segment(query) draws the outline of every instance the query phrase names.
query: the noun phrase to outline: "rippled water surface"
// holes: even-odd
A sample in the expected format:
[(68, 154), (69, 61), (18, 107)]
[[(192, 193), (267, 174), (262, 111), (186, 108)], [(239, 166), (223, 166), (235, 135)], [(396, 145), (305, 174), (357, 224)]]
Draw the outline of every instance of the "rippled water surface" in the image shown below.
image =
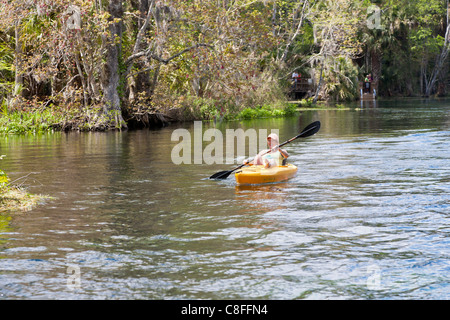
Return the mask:
[[(236, 186), (233, 176), (222, 182), (205, 179), (215, 172), (232, 168), (236, 164), (172, 164), (171, 152), (177, 142), (171, 141), (172, 132), (178, 128), (187, 128), (193, 134), (193, 124), (174, 125), (161, 130), (106, 133), (58, 133), (40, 136), (0, 137), (0, 153), (7, 156), (0, 163), (2, 169), (29, 191), (54, 197), (29, 212), (4, 212), (0, 214), (0, 299), (382, 299), (450, 299), (450, 102), (444, 101), (403, 100), (399, 101), (383, 101), (345, 110), (305, 111), (293, 118), (215, 124), (218, 129), (278, 129), (281, 142), (293, 137), (312, 121), (320, 120), (323, 126), (317, 135), (286, 144), (290, 162), (300, 167), (298, 174), (288, 182), (263, 186)], [(203, 123), (203, 131), (215, 126)]]

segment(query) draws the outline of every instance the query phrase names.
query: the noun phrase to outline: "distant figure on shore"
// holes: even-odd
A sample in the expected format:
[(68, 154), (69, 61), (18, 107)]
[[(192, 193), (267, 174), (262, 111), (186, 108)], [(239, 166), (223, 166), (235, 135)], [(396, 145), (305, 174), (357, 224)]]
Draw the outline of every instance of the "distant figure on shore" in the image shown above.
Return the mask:
[(365, 77), (364, 84), (364, 90), (366, 93), (370, 93), (372, 78), (371, 74), (369, 74)]
[(295, 70), (292, 75), (292, 79), (294, 83), (296, 83), (298, 79), (299, 75)]

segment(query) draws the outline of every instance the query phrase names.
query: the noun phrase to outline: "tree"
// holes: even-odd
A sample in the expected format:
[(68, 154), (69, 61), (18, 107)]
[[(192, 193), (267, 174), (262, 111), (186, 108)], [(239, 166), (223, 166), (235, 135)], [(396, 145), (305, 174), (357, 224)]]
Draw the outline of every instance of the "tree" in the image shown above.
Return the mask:
[[(376, 83), (383, 77), (383, 86), (390, 95), (394, 91), (404, 94), (411, 94), (414, 90), (414, 83), (419, 87), (422, 94), (428, 96), (435, 90), (436, 84), (443, 75), (445, 64), (448, 54), (448, 37), (446, 13), (442, 0), (411, 0), (406, 2), (399, 0), (390, 0), (389, 2), (383, 1), (378, 1), (375, 7), (377, 9), (378, 19), (377, 23), (368, 24), (364, 31), (361, 38), (365, 46), (364, 50), (366, 58), (366, 72), (371, 71)], [(374, 15), (370, 16), (368, 9), (368, 19), (373, 19)]]
[(103, 82), (102, 80), (104, 94), (103, 109), (104, 115), (110, 117), (109, 121), (112, 120), (115, 127), (126, 127), (122, 117), (121, 108), (121, 103), (119, 95), (120, 77), (120, 73), (119, 62), (122, 58), (122, 17), (123, 15), (122, 0), (109, 0), (108, 11), (110, 15), (109, 19), (109, 37), (107, 45), (106, 58), (104, 69)]
[[(438, 79), (438, 76), (442, 73), (444, 65), (447, 59), (449, 53), (450, 47), (449, 41), (450, 33), (450, 24), (449, 17), (450, 9), (449, 2), (450, 1), (446, 0), (446, 5), (445, 34), (443, 38), (438, 36), (437, 37), (438, 42), (440, 42), (440, 48), (439, 52), (436, 57), (435, 63), (432, 71), (428, 79), (425, 78), (425, 96), (430, 96), (433, 90)], [(426, 74), (423, 75), (426, 76)]]
[(285, 63), (289, 55), (291, 49), (301, 32), (304, 22), (313, 11), (313, 7), (316, 1), (305, 0), (295, 1), (277, 0), (273, 1), (272, 16), (272, 34), (282, 41), (278, 41), (276, 60), (277, 58), (278, 63)]
[[(314, 26), (315, 39), (320, 47), (320, 51), (311, 57), (311, 62), (320, 65), (319, 78), (314, 98), (314, 103), (316, 102), (323, 87), (324, 78), (334, 83), (329, 83), (323, 94), (331, 97), (354, 98), (356, 91), (358, 80), (355, 76), (351, 63), (349, 64), (350, 59), (355, 59), (361, 55), (362, 51), (362, 44), (358, 39), (358, 31), (360, 30), (362, 22), (360, 19), (362, 7), (350, 0), (336, 1), (324, 0), (319, 3), (316, 11), (311, 19)], [(349, 91), (348, 88), (354, 88)]]

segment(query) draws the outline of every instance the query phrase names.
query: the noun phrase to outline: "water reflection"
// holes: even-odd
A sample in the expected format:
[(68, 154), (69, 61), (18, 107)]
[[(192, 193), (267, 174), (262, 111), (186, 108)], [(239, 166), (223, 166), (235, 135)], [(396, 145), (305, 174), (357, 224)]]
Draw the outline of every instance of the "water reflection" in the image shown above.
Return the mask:
[(241, 200), (247, 204), (253, 210), (263, 211), (272, 210), (281, 210), (286, 208), (285, 203), (286, 198), (290, 188), (292, 188), (289, 183), (281, 183), (262, 185), (236, 185), (235, 188), (237, 199)]

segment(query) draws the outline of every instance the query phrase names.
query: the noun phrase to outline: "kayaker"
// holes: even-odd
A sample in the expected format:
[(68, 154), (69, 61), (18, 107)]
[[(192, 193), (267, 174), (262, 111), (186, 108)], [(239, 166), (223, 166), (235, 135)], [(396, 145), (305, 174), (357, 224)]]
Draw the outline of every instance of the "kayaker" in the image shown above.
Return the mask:
[[(273, 133), (268, 136), (267, 140), (269, 149), (264, 150), (259, 153), (256, 156), (253, 161), (253, 165), (263, 165), (267, 168), (272, 167), (284, 165), (285, 161), (290, 155), (284, 150), (277, 147), (279, 144), (279, 139), (277, 134)], [(243, 163), (249, 163), (249, 159), (245, 159)]]

